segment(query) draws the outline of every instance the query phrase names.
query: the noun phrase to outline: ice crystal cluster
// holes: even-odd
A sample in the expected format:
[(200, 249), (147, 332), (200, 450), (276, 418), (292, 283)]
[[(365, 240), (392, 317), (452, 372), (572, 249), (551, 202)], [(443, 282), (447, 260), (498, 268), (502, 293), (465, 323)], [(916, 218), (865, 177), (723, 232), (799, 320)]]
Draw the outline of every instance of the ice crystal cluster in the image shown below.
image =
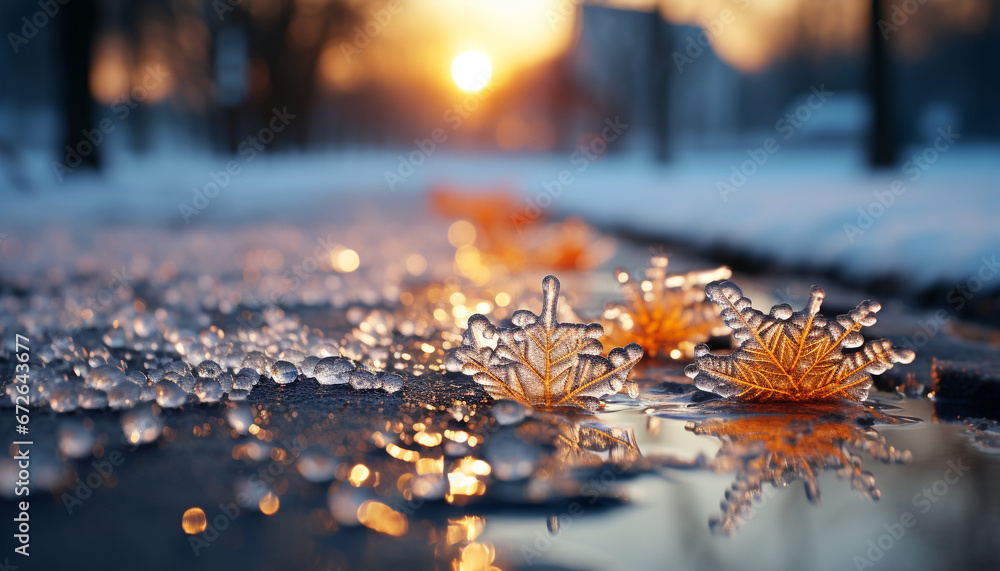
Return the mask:
[[(775, 305), (768, 315), (752, 308), (751, 302), (733, 282), (717, 281), (706, 285), (707, 296), (722, 308), (722, 316), (739, 345), (730, 355), (714, 355), (704, 343), (695, 348), (695, 362), (684, 369), (699, 389), (746, 401), (784, 401), (865, 400), (872, 385), (871, 374), (879, 374), (899, 363), (910, 363), (915, 357), (913, 350), (893, 346), (888, 338), (865, 342), (860, 330), (875, 323), (880, 304), (870, 300), (861, 303), (849, 313), (830, 321), (818, 313), (825, 294), (822, 288), (814, 286), (805, 309), (794, 313), (788, 304)], [(844, 348), (859, 350), (845, 353)]]
[(682, 274), (672, 274), (667, 272), (668, 260), (667, 256), (657, 255), (651, 258), (642, 278), (638, 279), (623, 268), (616, 269), (615, 273), (625, 298), (625, 303), (610, 303), (602, 315), (601, 323), (606, 328), (608, 343), (621, 344), (636, 342), (642, 346), (646, 354), (652, 357), (690, 358), (697, 343), (707, 341), (710, 336), (728, 334), (728, 329), (722, 321), (718, 306), (705, 299), (704, 286), (709, 282), (730, 277), (731, 271), (725, 267), (704, 271), (694, 271)]
[[(539, 315), (522, 309), (512, 315), (513, 328), (495, 327), (485, 316), (478, 314), (471, 316), (461, 345), (450, 353), (446, 364), (450, 370), (469, 374), (495, 399), (510, 399), (539, 408), (575, 407), (593, 410), (599, 407), (601, 397), (619, 392), (626, 387), (628, 373), (643, 355), (642, 347), (633, 343), (610, 351), (607, 358), (602, 356), (603, 346), (599, 340), (603, 333), (603, 327), (597, 323), (588, 325), (557, 322), (556, 317), (560, 282), (553, 276), (548, 276), (542, 281), (543, 307)], [(629, 388), (634, 397), (638, 390)]]

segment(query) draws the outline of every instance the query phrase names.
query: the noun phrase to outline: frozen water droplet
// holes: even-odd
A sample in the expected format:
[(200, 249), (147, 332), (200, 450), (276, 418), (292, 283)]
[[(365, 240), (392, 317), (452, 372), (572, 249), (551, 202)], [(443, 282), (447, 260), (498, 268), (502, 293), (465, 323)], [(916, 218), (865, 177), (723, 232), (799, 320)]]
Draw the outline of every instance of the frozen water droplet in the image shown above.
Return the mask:
[(359, 390), (375, 389), (380, 388), (380, 384), (374, 374), (369, 371), (362, 369), (357, 369), (349, 373), (349, 382), (352, 388)]
[(69, 412), (77, 409), (79, 405), (79, 399), (80, 387), (74, 383), (65, 382), (56, 384), (52, 389), (49, 397), (49, 405), (53, 411), (60, 412)]
[(308, 378), (315, 378), (315, 371), (316, 365), (320, 360), (320, 358), (315, 356), (310, 356), (303, 359), (300, 366), (302, 370), (303, 375)]
[(244, 359), (241, 365), (241, 368), (249, 368), (255, 370), (259, 375), (270, 374), (270, 360), (263, 352), (257, 351), (250, 351)]
[(147, 384), (147, 385), (140, 387), (140, 401), (146, 402), (156, 400), (157, 396), (155, 385), (151, 384)]
[(274, 363), (271, 368), (271, 375), (275, 382), (279, 384), (288, 384), (294, 382), (298, 374), (297, 367), (292, 363), (287, 361), (279, 360)]
[(181, 406), (186, 401), (186, 392), (173, 382), (168, 380), (159, 381), (155, 386), (156, 394), (156, 400), (159, 405), (164, 408), (173, 408)]
[(130, 382), (125, 382), (110, 388), (107, 392), (107, 397), (109, 406), (116, 409), (129, 408), (133, 407), (141, 401), (141, 390), (139, 386)]
[(145, 374), (141, 371), (133, 369), (126, 373), (126, 379), (131, 382), (141, 387), (144, 387), (148, 385), (148, 380)]
[(354, 365), (349, 359), (338, 357), (327, 357), (320, 360), (316, 365), (315, 372), (315, 376), (318, 382), (325, 385), (344, 384), (349, 381), (349, 373), (354, 369)]
[(299, 457), (296, 464), (296, 467), (300, 474), (308, 481), (316, 483), (332, 481), (335, 477), (335, 474), (338, 463), (335, 459), (324, 452), (320, 451), (305, 451)]
[(221, 374), (222, 370), (219, 364), (212, 360), (204, 360), (197, 367), (196, 372), (199, 377), (214, 379), (218, 377)]
[(378, 375), (378, 380), (385, 391), (389, 393), (394, 393), (402, 389), (403, 385), (403, 379), (400, 375), (393, 373), (382, 373)]
[(254, 417), (249, 405), (245, 403), (228, 405), (225, 415), (227, 420), (231, 427), (239, 433), (244, 435), (248, 434), (249, 427), (254, 423)]
[(234, 389), (228, 393), (228, 397), (230, 401), (243, 401), (249, 396), (250, 392), (249, 390), (238, 389)]
[(260, 374), (255, 369), (249, 368), (243, 368), (238, 372), (233, 381), (233, 386), (235, 390), (242, 390), (249, 391), (259, 382)]
[(453, 355), (449, 353), (446, 357), (444, 363), (447, 371), (453, 373), (462, 372), (462, 362), (458, 358)]
[(107, 390), (119, 384), (127, 381), (125, 373), (120, 369), (113, 365), (102, 365), (93, 369), (88, 376), (85, 383), (89, 387), (102, 390)]
[(306, 356), (303, 351), (296, 349), (287, 349), (280, 352), (278, 356), (278, 359), (290, 362), (297, 365), (303, 361)]
[(182, 389), (185, 392), (192, 392), (196, 380), (192, 374), (189, 371), (181, 372), (169, 371), (163, 378), (163, 380), (172, 382)]
[(224, 393), (220, 384), (215, 379), (200, 379), (193, 385), (193, 392), (201, 402), (216, 402), (220, 399)]
[(222, 372), (216, 380), (218, 381), (224, 393), (228, 393), (233, 389), (234, 385), (234, 377), (232, 373), (226, 372)]

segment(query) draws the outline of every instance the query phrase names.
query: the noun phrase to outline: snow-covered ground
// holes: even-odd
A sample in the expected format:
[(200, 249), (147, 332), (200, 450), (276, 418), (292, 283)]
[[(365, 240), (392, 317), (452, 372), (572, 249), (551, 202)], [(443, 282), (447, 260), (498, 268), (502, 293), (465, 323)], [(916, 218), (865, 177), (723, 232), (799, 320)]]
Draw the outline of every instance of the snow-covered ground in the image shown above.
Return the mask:
[[(836, 267), (860, 278), (903, 273), (918, 287), (941, 281), (963, 283), (978, 276), (986, 289), (997, 289), (1000, 279), (991, 282), (1000, 250), (1000, 147), (959, 141), (909, 149), (905, 156), (922, 155), (923, 160), (904, 159), (897, 169), (876, 173), (867, 170), (859, 153), (842, 147), (766, 150), (762, 142), (731, 151), (677, 152), (670, 163), (659, 165), (638, 154), (618, 154), (592, 161), (580, 154), (526, 155), (461, 154), (439, 148), (410, 170), (399, 165), (416, 150), (322, 153), (226, 158), (209, 154), (160, 152), (111, 163), (103, 176), (73, 171), (59, 184), (43, 159), (22, 161), (37, 188), (33, 192), (0, 191), (5, 201), (0, 223), (7, 229), (19, 223), (85, 221), (99, 224), (110, 220), (185, 226), (184, 211), (193, 225), (271, 217), (322, 216), (335, 211), (346, 197), (361, 197), (377, 205), (400, 200), (416, 202), (430, 185), (445, 183), (476, 189), (510, 188), (524, 195), (526, 217), (540, 208), (557, 215), (578, 214), (604, 227), (617, 227), (701, 246), (718, 245), (772, 257), (782, 262), (818, 268)], [(196, 188), (214, 195), (213, 180), (223, 186), (215, 197), (196, 201)], [(236, 160), (237, 174), (223, 175), (229, 161)]]

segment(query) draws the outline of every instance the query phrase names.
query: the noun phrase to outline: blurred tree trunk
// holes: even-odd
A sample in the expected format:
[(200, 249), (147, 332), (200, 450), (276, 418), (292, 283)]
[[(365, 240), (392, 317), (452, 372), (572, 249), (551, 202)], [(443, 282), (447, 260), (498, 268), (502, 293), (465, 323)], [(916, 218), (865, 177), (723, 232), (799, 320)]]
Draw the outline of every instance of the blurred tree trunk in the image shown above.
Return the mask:
[(671, 72), (670, 59), (671, 37), (669, 25), (662, 16), (658, 8), (651, 12), (650, 22), (649, 49), (650, 76), (652, 96), (651, 107), (651, 120), (653, 129), (655, 157), (657, 161), (664, 162), (669, 158), (670, 130), (669, 120), (670, 106), (670, 76)]
[[(97, 0), (75, 0), (65, 4), (62, 8), (65, 12), (59, 16), (62, 28), (60, 51), (62, 55), (62, 76), (64, 80), (61, 103), (64, 120), (62, 142), (58, 155), (64, 157), (67, 145), (76, 152), (76, 147), (84, 137), (84, 132), (95, 128), (95, 104), (89, 86), (89, 77), (97, 27)], [(99, 168), (101, 164), (99, 145), (93, 145), (92, 151), (85, 155), (81, 153), (81, 166)]]
[(877, 168), (891, 166), (896, 163), (897, 152), (891, 113), (891, 89), (888, 76), (889, 58), (887, 39), (883, 35), (879, 25), (883, 10), (883, 0), (871, 0), (870, 23), (869, 70), (868, 87), (870, 104), (872, 112), (869, 139), (868, 157), (870, 166)]

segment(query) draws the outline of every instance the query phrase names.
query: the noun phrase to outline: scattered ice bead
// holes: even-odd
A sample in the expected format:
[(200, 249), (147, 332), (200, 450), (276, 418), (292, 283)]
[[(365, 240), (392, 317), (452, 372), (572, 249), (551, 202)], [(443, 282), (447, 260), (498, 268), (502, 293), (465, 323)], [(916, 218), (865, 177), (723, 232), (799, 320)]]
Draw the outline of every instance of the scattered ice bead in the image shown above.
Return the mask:
[(80, 392), (79, 397), (79, 407), (87, 409), (96, 409), (108, 407), (108, 399), (106, 394), (104, 391), (97, 389), (88, 387), (84, 387)]
[(139, 386), (130, 382), (125, 382), (111, 388), (107, 392), (107, 396), (109, 407), (117, 409), (130, 408), (141, 402), (141, 390)]
[(151, 384), (149, 384), (140, 387), (140, 401), (146, 402), (156, 400), (157, 396), (155, 385)]
[(222, 370), (219, 364), (212, 360), (205, 360), (198, 365), (196, 370), (197, 376), (205, 378), (214, 379), (218, 377), (221, 374)]
[(254, 422), (254, 417), (249, 405), (242, 403), (237, 404), (230, 404), (227, 408), (225, 415), (226, 419), (230, 426), (240, 434), (247, 435), (250, 427)]
[(249, 391), (259, 382), (260, 374), (255, 370), (251, 368), (242, 368), (234, 378), (233, 383), (234, 390), (242, 390)]
[(249, 368), (255, 370), (260, 375), (269, 374), (270, 368), (270, 360), (263, 352), (257, 351), (250, 351), (244, 359), (241, 365), (241, 368)]
[(230, 401), (243, 401), (249, 396), (250, 392), (249, 390), (238, 389), (234, 389), (228, 393), (228, 397)]
[(517, 424), (524, 420), (531, 412), (529, 408), (522, 404), (512, 400), (503, 399), (495, 402), (491, 408), (491, 413), (500, 425), (510, 425)]
[(77, 409), (79, 405), (79, 399), (80, 387), (74, 383), (68, 382), (59, 383), (52, 388), (49, 397), (49, 405), (52, 410), (56, 412), (70, 412)]
[(302, 373), (305, 377), (310, 378), (315, 378), (315, 369), (317, 364), (320, 360), (320, 358), (315, 356), (309, 356), (302, 360), (301, 365)]
[(378, 376), (378, 380), (381, 384), (382, 389), (391, 394), (401, 390), (403, 386), (403, 379), (400, 375), (393, 373), (380, 373)]
[(173, 408), (181, 406), (186, 401), (186, 392), (173, 382), (168, 380), (162, 380), (155, 385), (156, 395), (156, 401), (162, 408)]
[(444, 364), (447, 371), (453, 373), (461, 372), (463, 365), (461, 361), (456, 357), (450, 353), (445, 356)]
[(314, 450), (310, 450), (302, 453), (296, 461), (296, 467), (300, 474), (307, 480), (315, 483), (326, 482), (334, 480), (338, 462), (332, 457), (325, 452)]
[(380, 388), (380, 384), (377, 378), (372, 372), (362, 369), (357, 369), (349, 373), (349, 382), (352, 388), (359, 390), (376, 389)]
[(234, 377), (232, 373), (227, 372), (223, 372), (216, 379), (219, 383), (224, 393), (228, 393), (233, 389), (234, 383)]
[(345, 384), (349, 382), (349, 374), (354, 368), (354, 364), (348, 359), (340, 357), (327, 357), (322, 359), (316, 364), (315, 371), (315, 377), (318, 382), (325, 385), (341, 384)]
[(297, 367), (292, 363), (287, 361), (279, 360), (274, 363), (271, 368), (271, 375), (274, 381), (279, 384), (285, 384), (292, 383), (297, 378), (298, 372)]
[(196, 380), (190, 372), (186, 371), (184, 373), (172, 371), (166, 374), (163, 378), (163, 380), (173, 382), (185, 392), (190, 392), (193, 390)]
[(121, 369), (113, 365), (102, 365), (93, 369), (88, 376), (85, 383), (89, 387), (102, 390), (107, 390), (121, 383), (127, 382), (126, 375)]
[(193, 392), (201, 402), (216, 402), (221, 399), (224, 393), (220, 384), (215, 379), (199, 379), (193, 386)]
[(291, 362), (295, 364), (301, 363), (304, 359), (306, 355), (303, 351), (295, 349), (287, 349), (280, 352), (278, 356), (278, 359)]
[(121, 422), (122, 426), (122, 438), (125, 443), (135, 446), (154, 442), (162, 432), (162, 421), (149, 405), (134, 409), (123, 415)]
[(67, 457), (77, 459), (89, 457), (93, 453), (93, 448), (96, 442), (96, 436), (90, 431), (85, 429), (80, 422), (73, 421), (63, 422), (59, 429), (58, 436), (58, 448), (61, 453)]
[(143, 372), (135, 369), (131, 369), (126, 374), (126, 379), (131, 382), (141, 387), (145, 387), (149, 384), (147, 377)]

